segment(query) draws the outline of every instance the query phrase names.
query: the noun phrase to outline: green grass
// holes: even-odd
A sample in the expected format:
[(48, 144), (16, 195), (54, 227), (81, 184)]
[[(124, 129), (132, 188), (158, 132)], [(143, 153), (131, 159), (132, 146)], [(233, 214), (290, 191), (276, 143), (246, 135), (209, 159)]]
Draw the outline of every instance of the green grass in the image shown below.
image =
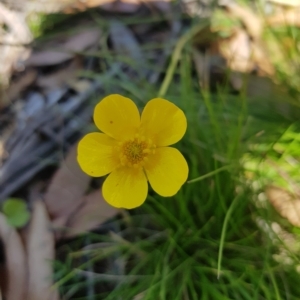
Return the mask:
[[(294, 268), (299, 260), (299, 253), (294, 253), (294, 264), (288, 265), (278, 262), (273, 258), (282, 242), (275, 243), (270, 232), (262, 230), (257, 220), (262, 220), (267, 227), (272, 223), (273, 209), (268, 205), (263, 209), (257, 207), (254, 200), (263, 192), (266, 184), (280, 182), (280, 178), (272, 166), (268, 166), (266, 158), (272, 159), (297, 181), (298, 167), (286, 163), (287, 156), (298, 159), (299, 141), (297, 109), (292, 106), (293, 115), (283, 115), (277, 102), (285, 99), (273, 99), (263, 95), (259, 98), (250, 98), (244, 93), (231, 95), (225, 85), (214, 93), (199, 89), (199, 79), (194, 71), (190, 41), (197, 27), (193, 27), (178, 42), (166, 71), (165, 77), (160, 86), (152, 86), (141, 80), (134, 81), (123, 73), (116, 79), (105, 82), (105, 95), (116, 90), (133, 99), (142, 107), (146, 101), (159, 95), (175, 103), (185, 111), (188, 121), (188, 129), (184, 138), (176, 145), (186, 157), (190, 168), (189, 180), (175, 197), (163, 198), (150, 191), (146, 203), (141, 207), (126, 214), (117, 223), (118, 232), (107, 235), (88, 234), (89, 244), (112, 242), (109, 247), (89, 251), (75, 250), (82, 247), (82, 241), (78, 240), (65, 249), (67, 260), (63, 263), (56, 262), (55, 281), (62, 294), (68, 295), (68, 299), (143, 300), (164, 299), (168, 300), (227, 299), (272, 300), (300, 298), (299, 275)], [(114, 270), (124, 279), (118, 282), (96, 277), (91, 281), (77, 274), (79, 270), (94, 269), (106, 260), (124, 262), (122, 271)], [(85, 292), (91, 284), (97, 294), (89, 297)], [(71, 296), (80, 290), (83, 296)]]

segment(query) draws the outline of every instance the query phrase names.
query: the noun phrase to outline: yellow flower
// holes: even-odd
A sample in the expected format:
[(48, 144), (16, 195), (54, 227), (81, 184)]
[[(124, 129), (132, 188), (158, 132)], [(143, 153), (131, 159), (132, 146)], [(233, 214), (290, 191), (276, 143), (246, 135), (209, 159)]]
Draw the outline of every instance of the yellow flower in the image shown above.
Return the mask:
[(175, 195), (187, 179), (188, 173), (188, 165), (182, 154), (176, 149), (172, 147), (166, 147), (179, 141), (185, 133), (187, 125), (186, 118), (182, 110), (169, 101), (159, 98), (152, 99), (146, 105), (141, 116), (135, 103), (129, 99), (117, 94), (113, 94), (106, 97), (96, 105), (94, 112), (94, 121), (96, 125), (103, 133), (96, 132), (87, 134), (78, 144), (78, 154), (77, 159), (80, 166), (84, 172), (93, 177), (99, 177), (109, 174), (102, 187), (103, 198), (114, 207), (131, 209), (142, 205), (148, 195), (148, 180), (152, 187), (159, 195), (167, 197)]

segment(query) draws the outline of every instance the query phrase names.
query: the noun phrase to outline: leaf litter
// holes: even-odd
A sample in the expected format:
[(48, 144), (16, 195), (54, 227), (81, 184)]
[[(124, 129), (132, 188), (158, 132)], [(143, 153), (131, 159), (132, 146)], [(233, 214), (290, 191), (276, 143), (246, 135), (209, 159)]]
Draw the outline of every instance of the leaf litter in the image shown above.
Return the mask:
[(53, 288), (53, 275), (52, 264), (55, 257), (55, 248), (54, 234), (51, 228), (51, 225), (47, 210), (43, 202), (36, 200), (33, 205), (33, 209), (31, 221), (25, 239), (26, 248), (28, 255), (27, 259), (28, 267), (28, 299), (35, 300), (45, 299), (46, 300), (59, 300), (58, 294), (55, 288)]
[(78, 165), (76, 160), (77, 154), (77, 145), (73, 146), (65, 160), (62, 162), (61, 166), (55, 174), (44, 196), (46, 206), (52, 220), (52, 226), (58, 229), (58, 236), (60, 228), (64, 237), (69, 237), (77, 235), (81, 233), (85, 233), (103, 223), (118, 214), (119, 210), (108, 205), (103, 198), (100, 190), (86, 194), (90, 184), (91, 178), (82, 171)]
[[(20, 282), (19, 292), (28, 293), (31, 299), (58, 299), (58, 293), (52, 286), (52, 261), (56, 258), (55, 247), (56, 242), (64, 242), (95, 229), (116, 217), (121, 211), (107, 205), (101, 194), (101, 183), (93, 181), (80, 170), (76, 162), (76, 143), (82, 134), (82, 130), (91, 117), (93, 104), (88, 101), (93, 95), (103, 95), (107, 82), (118, 79), (119, 73), (130, 81), (146, 80), (156, 85), (168, 60), (178, 35), (182, 34), (184, 26), (172, 14), (172, 7), (168, 1), (143, 1), (133, 0), (111, 1), (88, 0), (83, 2), (66, 1), (50, 7), (35, 6), (38, 11), (74, 13), (100, 7), (100, 11), (138, 16), (156, 16), (161, 12), (167, 21), (160, 28), (150, 23), (127, 25), (113, 17), (107, 22), (110, 26), (99, 26), (57, 35), (38, 49), (34, 48), (28, 59), (22, 62), (6, 74), (13, 74), (12, 82), (2, 106), (7, 109), (8, 120), (2, 126), (7, 138), (2, 141), (5, 155), (1, 160), (0, 185), (0, 201), (4, 202), (9, 196), (17, 192), (26, 198), (32, 181), (47, 183), (45, 189), (41, 189), (40, 196), (27, 200), (32, 206), (30, 225), (24, 229), (25, 237), (23, 241), (16, 229), (8, 226), (4, 216), (0, 214), (0, 232), (7, 256), (8, 278), (8, 289), (4, 290), (3, 295), (12, 295), (10, 299), (24, 299), (10, 288), (10, 282)], [(231, 23), (226, 37), (222, 31), (223, 24), (218, 28), (211, 26), (210, 22), (193, 40), (193, 57), (201, 85), (209, 90), (217, 75), (223, 75), (228, 67), (236, 73), (231, 79), (233, 89), (240, 90), (242, 86), (239, 73), (250, 73), (255, 71), (269, 79), (274, 77), (273, 62), (268, 55), (270, 51), (263, 40), (264, 23), (257, 13), (248, 8), (229, 1), (223, 1), (223, 20), (231, 18), (239, 21)], [(115, 240), (127, 243), (118, 233), (118, 228), (112, 224), (110, 236)], [(21, 271), (17, 274), (12, 266), (12, 258), (15, 254)], [(28, 56), (28, 44), (30, 38), (21, 40), (23, 52)], [(282, 215), (295, 224), (296, 219), (288, 216), (287, 210), (281, 207)], [(159, 47), (144, 51), (143, 46), (151, 46), (149, 41), (158, 43)], [(270, 17), (269, 23), (277, 26), (279, 21)], [(102, 76), (88, 76), (90, 71), (95, 71)], [(96, 270), (82, 270), (87, 274), (96, 274)], [(187, 11), (197, 14), (206, 12), (193, 9)], [(27, 13), (35, 8), (32, 2), (27, 8)], [(215, 65), (220, 74), (212, 74)], [(128, 61), (117, 61), (119, 55)], [(26, 277), (30, 283), (23, 288)], [(142, 97), (140, 91), (130, 91)], [(7, 239), (7, 231), (12, 236), (12, 240)], [(142, 62), (137, 67), (133, 64), (137, 61)], [(12, 245), (19, 250), (10, 251)], [(113, 63), (106, 57), (110, 56), (114, 59)], [(185, 1), (185, 8), (191, 4)], [(114, 270), (113, 263), (108, 270)], [(255, 92), (264, 93), (259, 88)], [(25, 164), (23, 157), (29, 158)], [(57, 167), (53, 173), (53, 164)], [(93, 16), (96, 20), (98, 11)], [(114, 87), (116, 93), (119, 87)]]
[(89, 29), (78, 33), (78, 32), (70, 36), (66, 36), (65, 38), (61, 37), (64, 41), (51, 47), (51, 44), (42, 46), (47, 50), (42, 50), (32, 53), (30, 57), (24, 62), (27, 67), (31, 66), (34, 67), (43, 66), (43, 67), (62, 63), (74, 57), (77, 52), (81, 52), (95, 45), (99, 40), (101, 33), (100, 29), (94, 28), (89, 28)]
[(6, 285), (3, 294), (7, 300), (17, 300), (26, 299), (27, 289), (27, 262), (25, 249), (22, 242), (21, 238), (17, 232), (14, 227), (10, 226), (7, 222), (5, 215), (0, 212), (0, 237), (4, 246), (6, 272)]

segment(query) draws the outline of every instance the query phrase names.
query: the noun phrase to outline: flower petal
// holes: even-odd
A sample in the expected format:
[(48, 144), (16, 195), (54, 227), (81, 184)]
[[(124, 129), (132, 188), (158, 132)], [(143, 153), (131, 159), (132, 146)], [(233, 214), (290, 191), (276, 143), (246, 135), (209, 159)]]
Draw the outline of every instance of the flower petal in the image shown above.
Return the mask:
[(156, 149), (155, 153), (151, 156), (147, 162), (144, 167), (150, 184), (155, 192), (162, 196), (166, 197), (175, 195), (187, 179), (188, 175), (188, 166), (186, 161), (182, 154), (176, 149), (171, 147), (163, 147)]
[(182, 110), (172, 103), (164, 99), (156, 98), (149, 101), (145, 107), (142, 113), (141, 122), (141, 133), (145, 135), (145, 137), (152, 139), (157, 146), (167, 146), (173, 144), (177, 142), (182, 138), (185, 133), (187, 126), (187, 121), (185, 115)]
[(94, 112), (94, 121), (96, 125), (101, 131), (114, 138), (118, 140), (122, 140), (133, 137), (140, 125), (140, 115), (137, 107), (134, 102), (130, 99), (117, 94), (113, 94), (106, 97), (99, 102), (96, 106)]
[(148, 185), (146, 177), (143, 170), (141, 168), (121, 167), (110, 174), (105, 181), (102, 188), (103, 198), (111, 205), (118, 208), (123, 208), (130, 209), (135, 208), (143, 204), (146, 199), (148, 191)]
[(80, 141), (78, 145), (77, 153), (77, 160), (82, 170), (89, 175), (94, 177), (98, 177), (106, 175), (120, 166), (120, 162), (116, 150), (117, 142), (113, 139), (106, 135), (102, 133), (98, 133), (90, 133), (83, 137)]

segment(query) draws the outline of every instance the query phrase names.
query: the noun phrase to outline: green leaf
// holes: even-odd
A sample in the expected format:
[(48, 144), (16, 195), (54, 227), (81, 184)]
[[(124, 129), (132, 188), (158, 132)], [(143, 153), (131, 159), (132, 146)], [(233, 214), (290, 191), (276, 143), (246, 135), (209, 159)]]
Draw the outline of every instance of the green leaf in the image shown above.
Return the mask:
[(232, 35), (236, 28), (241, 28), (241, 22), (236, 18), (231, 16), (226, 12), (222, 10), (218, 9), (213, 13), (211, 20), (211, 28), (213, 32), (217, 32), (222, 38), (226, 38), (231, 36)]
[(14, 227), (22, 227), (27, 223), (30, 218), (30, 215), (27, 209), (26, 203), (21, 199), (15, 198), (10, 198), (5, 201), (3, 205), (2, 210), (6, 217), (9, 224)]

